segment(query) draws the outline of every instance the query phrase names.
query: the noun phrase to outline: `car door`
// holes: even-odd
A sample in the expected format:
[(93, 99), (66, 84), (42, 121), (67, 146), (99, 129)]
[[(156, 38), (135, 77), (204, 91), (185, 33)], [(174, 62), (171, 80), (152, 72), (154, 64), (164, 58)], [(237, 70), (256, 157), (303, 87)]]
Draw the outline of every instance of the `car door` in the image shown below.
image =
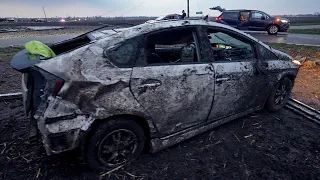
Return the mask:
[[(171, 29), (153, 33), (146, 36), (145, 47), (140, 56), (141, 60), (137, 61), (137, 65), (133, 68), (131, 84), (131, 90), (137, 100), (150, 116), (153, 120), (156, 127), (161, 135), (168, 135), (186, 128), (206, 121), (210, 111), (213, 99), (214, 83), (214, 69), (212, 63), (202, 62), (203, 57), (200, 52), (200, 47), (198, 43), (196, 29), (191, 28), (185, 28)], [(180, 59), (174, 60), (167, 60), (166, 56), (162, 57), (157, 54), (157, 48), (181, 47)]]
[(265, 25), (268, 20), (268, 16), (263, 13), (258, 11), (253, 11), (255, 12), (251, 12), (249, 22), (248, 21), (249, 25), (249, 30), (259, 31), (260, 30), (266, 30), (266, 29)]
[(238, 33), (232, 32), (222, 28), (208, 28), (207, 33), (209, 34), (214, 62), (215, 73), (216, 79), (215, 78), (214, 100), (211, 112), (210, 111), (209, 120), (215, 120), (246, 111), (262, 108), (265, 99), (268, 94), (269, 93), (265, 91), (268, 86), (268, 76), (261, 74), (256, 68), (258, 59), (255, 47), (255, 43), (248, 38)]

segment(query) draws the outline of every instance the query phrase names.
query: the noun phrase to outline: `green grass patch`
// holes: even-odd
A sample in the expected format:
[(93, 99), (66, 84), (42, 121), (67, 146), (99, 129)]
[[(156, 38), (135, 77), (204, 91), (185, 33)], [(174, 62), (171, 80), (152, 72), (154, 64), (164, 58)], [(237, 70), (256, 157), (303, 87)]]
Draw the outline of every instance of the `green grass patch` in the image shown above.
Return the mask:
[(288, 33), (289, 31), (289, 33), (298, 34), (315, 34), (320, 35), (320, 29), (289, 29)]
[(302, 26), (315, 25), (320, 25), (320, 22), (308, 22), (306, 23), (291, 23), (292, 26)]
[(12, 57), (18, 52), (22, 50), (22, 48), (16, 47), (9, 47), (5, 48), (0, 48), (0, 61), (7, 61), (11, 60)]
[(320, 47), (314, 46), (293, 45), (291, 44), (273, 43), (272, 43), (266, 43), (275, 49), (279, 50), (288, 54), (293, 57), (298, 56), (296, 55), (303, 56), (312, 57), (316, 58), (320, 58)]

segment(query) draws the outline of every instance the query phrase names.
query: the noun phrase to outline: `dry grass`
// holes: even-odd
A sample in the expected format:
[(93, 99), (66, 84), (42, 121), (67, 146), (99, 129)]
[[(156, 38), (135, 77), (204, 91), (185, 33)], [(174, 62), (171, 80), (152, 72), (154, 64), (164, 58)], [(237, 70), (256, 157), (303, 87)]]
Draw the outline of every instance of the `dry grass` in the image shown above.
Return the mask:
[(295, 45), (291, 44), (275, 43), (268, 43), (269, 45), (275, 49), (277, 49), (288, 54), (293, 57), (298, 56), (303, 56), (315, 58), (320, 58), (320, 47), (316, 46), (311, 46)]
[(303, 63), (302, 67), (305, 69), (320, 69), (320, 66), (317, 65), (315, 61), (305, 61), (307, 62)]
[(7, 61), (11, 60), (12, 57), (18, 52), (22, 50), (22, 47), (8, 47), (6, 48), (0, 48), (0, 61)]

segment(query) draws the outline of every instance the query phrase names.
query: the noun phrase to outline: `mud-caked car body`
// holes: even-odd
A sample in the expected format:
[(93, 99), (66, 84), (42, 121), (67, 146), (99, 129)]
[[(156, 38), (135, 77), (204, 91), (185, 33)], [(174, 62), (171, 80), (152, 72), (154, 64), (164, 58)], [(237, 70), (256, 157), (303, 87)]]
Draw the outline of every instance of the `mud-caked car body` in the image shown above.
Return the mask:
[(57, 56), (50, 59), (44, 59), (40, 56), (32, 56), (24, 49), (12, 59), (11, 66), (23, 73), (22, 84), (24, 105), (26, 113), (31, 115), (31, 122), (40, 132), (47, 154), (56, 154), (81, 146), (86, 160), (93, 169), (101, 170), (125, 163), (137, 157), (145, 149), (156, 152), (224, 123), (264, 108), (274, 111), (282, 108), (288, 99), (299, 67), (293, 61), (291, 57), (266, 45), (254, 38), (231, 27), (222, 24), (197, 20), (184, 20), (148, 23), (129, 28), (109, 30), (97, 30), (72, 39), (50, 46)]

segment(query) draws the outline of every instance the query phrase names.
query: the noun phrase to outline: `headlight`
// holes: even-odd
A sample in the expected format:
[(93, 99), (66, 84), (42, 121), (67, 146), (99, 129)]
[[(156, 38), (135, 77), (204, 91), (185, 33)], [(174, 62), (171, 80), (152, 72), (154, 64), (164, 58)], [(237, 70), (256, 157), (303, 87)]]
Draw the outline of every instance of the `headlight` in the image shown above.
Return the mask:
[(288, 21), (286, 20), (281, 20), (282, 23), (288, 23)]
[(299, 61), (295, 60), (292, 61), (295, 65), (300, 66), (301, 66), (301, 63)]

